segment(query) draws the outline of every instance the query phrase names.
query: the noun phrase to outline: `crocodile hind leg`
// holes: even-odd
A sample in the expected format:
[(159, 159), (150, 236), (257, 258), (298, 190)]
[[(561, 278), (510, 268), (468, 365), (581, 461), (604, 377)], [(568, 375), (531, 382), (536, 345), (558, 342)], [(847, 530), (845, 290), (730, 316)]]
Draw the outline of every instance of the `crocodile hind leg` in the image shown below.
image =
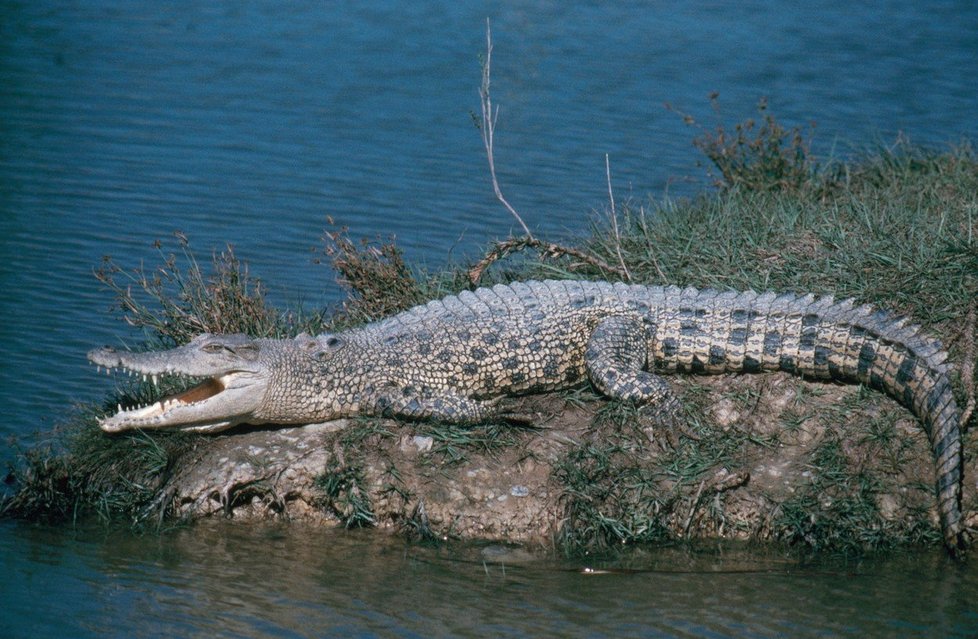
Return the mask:
[(648, 341), (644, 324), (639, 317), (618, 315), (606, 318), (599, 323), (590, 336), (585, 356), (585, 365), (590, 380), (602, 393), (610, 397), (635, 403), (644, 406), (658, 418), (667, 421), (675, 420), (679, 413), (679, 403), (666, 381), (659, 376), (644, 370), (648, 360)]

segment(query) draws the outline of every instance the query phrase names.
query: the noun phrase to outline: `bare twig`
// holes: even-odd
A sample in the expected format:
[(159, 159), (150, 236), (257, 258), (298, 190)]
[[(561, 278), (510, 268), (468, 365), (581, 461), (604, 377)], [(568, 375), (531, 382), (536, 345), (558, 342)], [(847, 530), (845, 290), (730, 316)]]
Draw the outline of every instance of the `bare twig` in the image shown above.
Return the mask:
[(510, 204), (504, 196), (499, 185), (494, 164), (494, 137), (495, 127), (498, 115), (498, 107), (493, 108), (490, 92), (490, 80), (492, 45), (490, 23), (487, 17), (486, 39), (487, 43), (485, 60), (483, 65), (482, 82), (480, 89), (482, 119), (480, 128), (487, 156), (490, 173), (495, 196), (503, 205), (522, 227), (527, 238), (532, 238), (532, 234), (520, 215)]
[(609, 216), (614, 237), (614, 245), (621, 269), (624, 273), (624, 277), (629, 283), (633, 280), (625, 264), (621, 249), (621, 239), (618, 227), (614, 196), (611, 182), (610, 163), (609, 155), (606, 153), (606, 174), (610, 205), (610, 212)]
[(496, 243), (483, 259), (470, 269), (468, 274), (470, 281), (477, 285), (484, 271), (493, 263), (505, 257), (511, 253), (529, 248), (537, 249), (544, 255), (555, 257), (566, 255), (580, 260), (607, 272), (616, 274), (620, 277), (625, 278), (626, 272), (617, 267), (610, 265), (599, 258), (577, 249), (539, 240), (531, 237), (527, 236), (520, 238), (514, 238)]
[[(639, 222), (642, 229), (643, 237), (649, 238), (650, 233), (646, 223), (646, 218), (644, 206), (639, 208)], [(668, 281), (665, 275), (661, 269), (657, 259), (654, 253), (650, 253), (650, 257), (653, 265), (662, 282), (666, 282)]]
[(750, 475), (746, 472), (727, 473), (721, 470), (710, 480), (707, 486), (707, 480), (702, 480), (693, 499), (690, 509), (684, 522), (683, 531), (683, 536), (688, 537), (692, 522), (701, 499), (708, 496), (721, 493), (741, 487), (749, 481)]
[(683, 537), (688, 537), (690, 527), (706, 482), (706, 480), (702, 480), (694, 497), (683, 527)]

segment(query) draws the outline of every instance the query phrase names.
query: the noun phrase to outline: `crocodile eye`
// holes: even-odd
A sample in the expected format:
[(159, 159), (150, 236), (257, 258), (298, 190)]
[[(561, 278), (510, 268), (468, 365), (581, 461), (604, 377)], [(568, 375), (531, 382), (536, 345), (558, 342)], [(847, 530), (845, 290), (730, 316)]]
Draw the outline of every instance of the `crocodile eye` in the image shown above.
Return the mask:
[(258, 358), (259, 353), (259, 349), (257, 345), (252, 343), (248, 343), (240, 346), (234, 350), (235, 355), (236, 355), (247, 361), (253, 361)]
[(325, 344), (328, 348), (333, 349), (338, 348), (342, 344), (342, 340), (335, 336), (331, 336), (325, 340)]
[(220, 344), (216, 343), (210, 343), (203, 346), (202, 350), (209, 353), (218, 353), (224, 351), (224, 346)]

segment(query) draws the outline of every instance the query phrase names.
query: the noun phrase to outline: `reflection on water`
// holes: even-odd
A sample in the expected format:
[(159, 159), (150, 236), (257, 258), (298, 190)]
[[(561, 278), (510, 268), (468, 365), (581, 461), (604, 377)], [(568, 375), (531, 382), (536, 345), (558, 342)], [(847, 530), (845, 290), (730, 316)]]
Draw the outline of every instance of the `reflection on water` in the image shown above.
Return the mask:
[[(635, 550), (614, 561), (584, 563), (495, 546), (462, 545), (442, 548), (412, 545), (386, 535), (273, 524), (254, 526), (228, 522), (214, 522), (155, 536), (85, 529), (68, 536), (60, 529), (18, 526), (1, 536), (4, 567), (5, 636), (88, 635), (110, 628), (109, 636), (474, 636), (635, 636), (723, 637), (910, 636), (966, 636), (978, 630), (973, 594), (978, 588), (978, 568), (950, 564), (939, 551), (877, 561), (848, 562), (823, 558), (813, 565), (730, 544), (698, 549)], [(10, 561), (12, 553), (28, 554), (30, 562)]]

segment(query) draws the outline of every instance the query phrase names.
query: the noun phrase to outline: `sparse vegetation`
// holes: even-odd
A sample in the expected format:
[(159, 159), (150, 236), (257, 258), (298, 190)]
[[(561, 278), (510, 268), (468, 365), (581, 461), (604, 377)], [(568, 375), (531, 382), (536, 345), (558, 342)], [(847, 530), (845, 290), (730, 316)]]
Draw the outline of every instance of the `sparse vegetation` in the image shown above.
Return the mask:
[(282, 314), (266, 306), (263, 283), (250, 275), (247, 266), (238, 259), (231, 246), (219, 253), (214, 254), (209, 272), (201, 266), (185, 234), (177, 232), (175, 236), (179, 245), (181, 257), (164, 251), (162, 241), (155, 242), (162, 262), (154, 270), (146, 271), (142, 266), (129, 270), (120, 266), (110, 257), (103, 258), (103, 263), (95, 272), (96, 277), (113, 295), (126, 323), (147, 332), (151, 343), (169, 345), (185, 343), (202, 332), (219, 333), (233, 333), (240, 332), (263, 337), (280, 337), (292, 331), (298, 324), (309, 324), (311, 329), (318, 325), (318, 317), (306, 318), (290, 314)]
[[(711, 130), (702, 127), (690, 114), (680, 114), (686, 123), (700, 130), (700, 135), (692, 142), (710, 161), (718, 174), (714, 174), (716, 186), (723, 190), (737, 189), (755, 192), (782, 191), (798, 191), (804, 189), (823, 189), (827, 184), (818, 173), (818, 168), (811, 153), (811, 135), (815, 125), (810, 125), (807, 137), (802, 127), (785, 128), (770, 111), (765, 97), (757, 103), (758, 119), (750, 118), (734, 125), (732, 132), (721, 122)], [(711, 105), (718, 117), (720, 113), (718, 93), (710, 96)]]
[(153, 436), (138, 431), (108, 438), (95, 425), (94, 410), (86, 409), (76, 414), (71, 424), (55, 431), (46, 442), (22, 453), (22, 465), (16, 472), (20, 490), (0, 504), (0, 512), (9, 516), (52, 521), (72, 521), (94, 515), (105, 521), (124, 521), (136, 528), (161, 526), (169, 515), (169, 505), (160, 490), (172, 462), (191, 447), (198, 436), (176, 433)]
[[(899, 495), (899, 487), (889, 478), (854, 463), (839, 435), (830, 431), (826, 438), (814, 451), (811, 457), (812, 481), (780, 505), (774, 514), (772, 525), (776, 537), (790, 544), (800, 545), (812, 551), (832, 551), (847, 554), (860, 553), (868, 548), (876, 550), (902, 545), (926, 543), (935, 544), (940, 541), (940, 531), (927, 517), (922, 507), (911, 505), (906, 511), (916, 516), (899, 519), (888, 518), (881, 512), (880, 499), (883, 494)], [(928, 492), (932, 490), (929, 486), (923, 489)]]
[(315, 480), (322, 493), (322, 506), (330, 509), (347, 528), (372, 526), (376, 521), (368, 491), (363, 487), (364, 479), (363, 469), (357, 465), (348, 465), (334, 464)]
[(643, 463), (640, 453), (620, 444), (589, 441), (573, 448), (554, 465), (554, 477), (562, 487), (566, 520), (559, 530), (558, 545), (566, 552), (574, 553), (604, 551), (621, 545), (665, 540), (670, 538), (663, 511), (668, 503), (667, 489), (661, 486), (662, 477), (651, 464)]

